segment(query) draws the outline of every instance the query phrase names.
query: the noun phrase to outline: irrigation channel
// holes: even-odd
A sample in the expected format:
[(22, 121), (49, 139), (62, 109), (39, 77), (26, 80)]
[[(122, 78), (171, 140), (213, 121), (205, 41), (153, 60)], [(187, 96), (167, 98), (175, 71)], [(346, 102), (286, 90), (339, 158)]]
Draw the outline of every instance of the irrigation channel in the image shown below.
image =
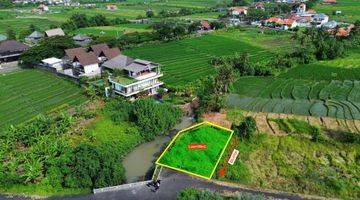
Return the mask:
[(152, 172), (154, 167), (154, 163), (157, 158), (160, 154), (163, 149), (165, 144), (169, 142), (174, 135), (179, 131), (195, 123), (193, 117), (185, 116), (181, 118), (181, 122), (177, 125), (170, 132), (167, 136), (159, 136), (155, 138), (155, 140), (142, 144), (138, 146), (131, 152), (126, 156), (123, 162), (126, 171), (125, 174), (127, 182), (131, 183), (144, 180), (151, 178)]

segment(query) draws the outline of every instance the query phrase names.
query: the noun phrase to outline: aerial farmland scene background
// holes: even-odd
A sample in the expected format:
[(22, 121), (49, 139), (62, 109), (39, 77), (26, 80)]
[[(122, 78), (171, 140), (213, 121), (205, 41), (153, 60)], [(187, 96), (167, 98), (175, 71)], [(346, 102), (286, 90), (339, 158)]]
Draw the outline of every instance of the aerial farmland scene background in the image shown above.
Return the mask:
[(207, 200), (324, 199), (360, 199), (360, 0), (0, 0), (0, 199), (134, 200), (145, 199)]

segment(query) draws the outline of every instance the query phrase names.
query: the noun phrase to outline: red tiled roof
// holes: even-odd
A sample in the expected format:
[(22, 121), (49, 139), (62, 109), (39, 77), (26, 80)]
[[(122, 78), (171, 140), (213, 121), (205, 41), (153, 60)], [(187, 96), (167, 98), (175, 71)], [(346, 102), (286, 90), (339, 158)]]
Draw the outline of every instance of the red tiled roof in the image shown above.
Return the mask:
[(292, 19), (284, 19), (278, 23), (285, 25), (290, 25), (290, 26), (296, 21)]
[(337, 3), (337, 1), (335, 0), (323, 0), (323, 3)]
[(230, 10), (232, 11), (236, 11), (240, 13), (244, 13), (248, 8), (249, 7), (243, 6), (239, 7), (231, 7)]
[(205, 20), (201, 21), (202, 28), (203, 27), (207, 29), (211, 29), (211, 27), (208, 21), (206, 20)]
[(271, 18), (267, 19), (267, 22), (273, 22), (277, 23), (281, 21), (282, 21), (282, 19), (278, 17), (270, 17)]

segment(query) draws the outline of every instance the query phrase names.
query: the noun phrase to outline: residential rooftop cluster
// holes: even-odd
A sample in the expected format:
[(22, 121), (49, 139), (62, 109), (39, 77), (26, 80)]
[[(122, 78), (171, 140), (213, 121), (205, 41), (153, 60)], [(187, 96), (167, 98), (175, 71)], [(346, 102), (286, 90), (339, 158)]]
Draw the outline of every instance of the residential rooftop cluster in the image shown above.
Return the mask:
[[(279, 0), (278, 3), (286, 3), (294, 5), (298, 5), (291, 12), (276, 16), (272, 16), (265, 20), (251, 21), (251, 24), (267, 28), (289, 30), (298, 27), (309, 27), (326, 28), (329, 32), (333, 32), (335, 28), (339, 28), (336, 34), (338, 36), (347, 36), (350, 32), (354, 25), (352, 24), (342, 22), (338, 22), (334, 20), (330, 20), (329, 16), (323, 13), (318, 13), (313, 9), (307, 9), (306, 5), (304, 0), (300, 1), (290, 0), (285, 0), (283, 1)], [(228, 20), (230, 22), (230, 26), (234, 25), (238, 25), (245, 22), (246, 17), (250, 8), (262, 10), (266, 10), (265, 6), (268, 1), (262, 2), (255, 2), (250, 6), (242, 6), (232, 7), (227, 10), (229, 15)], [(321, 3), (326, 4), (337, 4), (336, 0), (325, 0)], [(340, 10), (336, 10), (333, 14), (340, 14), (343, 12)]]

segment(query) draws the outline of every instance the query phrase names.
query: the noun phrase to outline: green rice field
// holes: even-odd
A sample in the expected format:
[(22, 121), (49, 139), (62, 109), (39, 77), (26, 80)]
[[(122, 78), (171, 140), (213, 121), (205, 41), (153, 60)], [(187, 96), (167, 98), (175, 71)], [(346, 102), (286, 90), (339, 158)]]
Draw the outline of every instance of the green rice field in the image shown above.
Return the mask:
[[(329, 15), (330, 19), (337, 20), (335, 21), (351, 22), (355, 22), (356, 20), (360, 20), (360, 11), (359, 13), (360, 1), (358, 0), (337, 0), (337, 4), (331, 5), (324, 5), (320, 3), (316, 6), (315, 7), (314, 9), (319, 13), (321, 12), (326, 14)], [(338, 10), (342, 11), (342, 15), (333, 15), (333, 11), (335, 11)]]
[[(238, 107), (247, 110), (263, 112), (268, 112), (283, 113), (305, 115), (318, 116), (322, 117), (326, 116), (345, 119), (360, 119), (360, 68), (356, 66), (348, 67), (340, 67), (347, 64), (350, 58), (343, 58), (345, 59), (334, 60), (334, 62), (344, 61), (336, 67), (332, 67), (330, 63), (332, 61), (319, 62), (313, 64), (300, 66), (294, 68), (276, 78), (252, 77), (244, 77), (239, 79), (234, 85), (233, 94), (228, 97), (228, 104), (232, 107)], [(328, 62), (330, 65), (324, 65)]]
[(279, 52), (286, 50), (287, 47), (291, 47), (292, 43), (290, 39), (291, 34), (271, 35), (263, 34), (259, 33), (258, 29), (252, 28), (247, 28), (243, 30), (234, 29), (222, 30), (200, 37), (192, 38), (160, 44), (152, 44), (131, 49), (124, 52), (124, 54), (137, 58), (150, 60), (161, 64), (164, 75), (163, 79), (166, 84), (172, 86), (184, 85), (197, 79), (215, 73), (215, 68), (210, 64), (211, 56), (217, 56), (234, 55), (235, 53), (248, 52), (250, 59), (259, 62), (268, 61), (274, 55)]
[[(169, 145), (169, 146), (162, 155), (157, 162), (157, 164), (164, 165), (171, 168), (186, 172), (191, 174), (196, 175), (210, 179), (218, 163), (218, 161), (232, 136), (232, 132), (230, 131), (213, 126), (206, 123), (195, 127), (180, 133)], [(190, 144), (206, 144), (208, 148), (204, 149), (189, 149), (188, 146)]]
[(13, 73), (0, 75), (0, 129), (7, 125), (14, 124), (18, 124), (29, 120), (41, 113), (45, 113), (57, 108), (65, 105), (72, 106), (84, 103), (87, 99), (82, 93), (82, 89), (71, 82), (47, 72), (38, 70), (23, 70)]
[[(140, 16), (145, 17), (147, 9), (151, 8), (157, 15), (162, 10), (179, 10), (182, 8), (188, 8), (196, 10), (199, 9), (203, 9), (215, 6), (219, 2), (216, 0), (179, 0), (155, 1), (146, 2), (139, 0), (129, 0), (122, 2), (100, 3), (96, 3), (96, 8), (73, 7), (59, 6), (60, 5), (53, 6), (49, 6), (51, 12), (40, 14), (31, 12), (32, 8), (31, 7), (14, 9), (0, 9), (0, 33), (5, 33), (7, 28), (12, 28), (18, 33), (22, 30), (26, 30), (30, 24), (36, 25), (39, 29), (43, 31), (47, 29), (52, 25), (57, 26), (66, 21), (73, 13), (83, 13), (89, 16), (100, 14), (104, 15), (109, 19), (113, 19), (117, 17), (128, 19), (135, 19)], [(106, 4), (117, 4), (118, 9), (114, 11), (106, 11)], [(208, 13), (210, 14), (202, 13), (201, 15), (207, 18), (211, 18), (218, 14)]]
[(123, 25), (111, 26), (105, 26), (93, 27), (81, 28), (73, 32), (73, 34), (79, 34), (79, 33), (88, 35), (99, 36), (107, 36), (118, 37), (122, 35), (127, 33), (138, 32), (149, 32), (153, 30), (148, 26), (150, 25), (142, 24), (121, 24)]

